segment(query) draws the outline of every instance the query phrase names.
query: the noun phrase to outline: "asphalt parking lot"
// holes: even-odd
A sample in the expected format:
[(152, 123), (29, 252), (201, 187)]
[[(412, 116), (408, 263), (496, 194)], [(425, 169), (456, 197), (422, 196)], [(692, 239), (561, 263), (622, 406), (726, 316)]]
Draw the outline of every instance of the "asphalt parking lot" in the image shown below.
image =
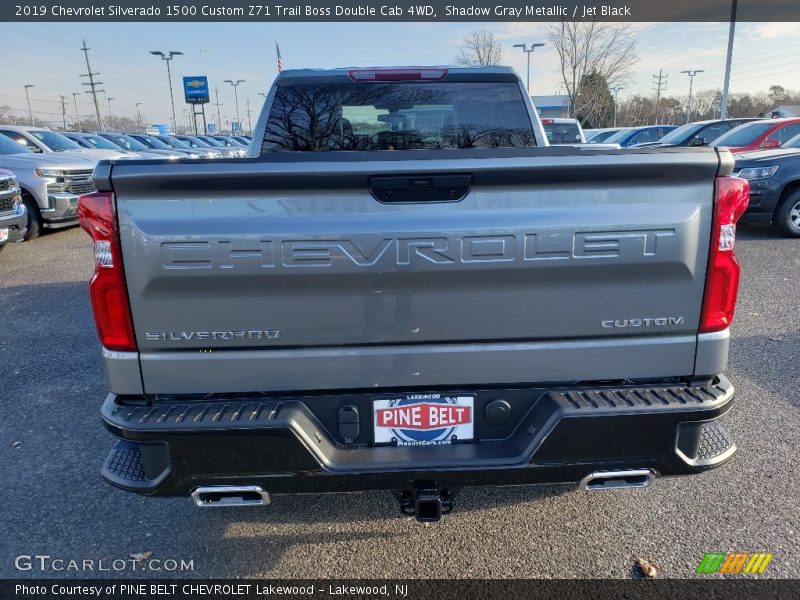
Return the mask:
[[(658, 480), (653, 489), (589, 495), (566, 486), (463, 490), (455, 512), (436, 525), (421, 525), (401, 515), (389, 493), (318, 496), (276, 497), (267, 509), (196, 510), (187, 499), (148, 499), (114, 489), (100, 479), (99, 470), (113, 439), (100, 425), (98, 410), (106, 388), (85, 285), (92, 271), (89, 238), (76, 227), (8, 248), (0, 255), (0, 456), (4, 503), (0, 515), (0, 577), (83, 576), (307, 577), (633, 577), (637, 557), (658, 563), (665, 577), (691, 577), (705, 552), (758, 551), (775, 553), (764, 577), (800, 577), (800, 488), (797, 481), (800, 435), (800, 240), (782, 239), (769, 229), (741, 228), (737, 250), (744, 272), (728, 374), (737, 388), (736, 406), (726, 422), (740, 449), (729, 465), (696, 477)], [(68, 559), (109, 561), (151, 551), (153, 558), (193, 560), (194, 571), (181, 573), (20, 572), (15, 567), (16, 556), (42, 554)]]

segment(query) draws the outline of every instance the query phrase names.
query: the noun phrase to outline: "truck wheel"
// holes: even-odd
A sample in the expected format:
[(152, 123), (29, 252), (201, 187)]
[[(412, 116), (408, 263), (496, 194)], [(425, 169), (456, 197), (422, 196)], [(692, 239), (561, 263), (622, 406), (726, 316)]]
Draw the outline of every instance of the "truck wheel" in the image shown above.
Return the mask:
[(24, 240), (29, 240), (37, 237), (41, 234), (42, 226), (42, 221), (38, 206), (33, 198), (27, 194), (23, 194), (23, 202), (26, 207), (28, 216), (27, 231), (24, 237)]

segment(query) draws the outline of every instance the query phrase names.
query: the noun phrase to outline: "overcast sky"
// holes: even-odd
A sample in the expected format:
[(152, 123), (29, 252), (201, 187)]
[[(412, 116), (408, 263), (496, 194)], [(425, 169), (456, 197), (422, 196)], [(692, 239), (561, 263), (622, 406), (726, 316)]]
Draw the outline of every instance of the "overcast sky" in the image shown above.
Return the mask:
[[(23, 84), (34, 84), (30, 92), (34, 115), (41, 121), (61, 121), (60, 93), (68, 97), (67, 119), (75, 118), (72, 93), (86, 90), (78, 74), (86, 72), (80, 39), (86, 38), (94, 71), (99, 71), (102, 86), (113, 99), (113, 114), (134, 117), (138, 101), (148, 123), (170, 122), (169, 93), (165, 64), (149, 50), (178, 50), (185, 53), (172, 62), (178, 120), (184, 107), (180, 78), (185, 75), (208, 75), (212, 91), (218, 85), (223, 122), (235, 118), (234, 93), (225, 79), (246, 79), (239, 89), (240, 114), (246, 128), (246, 103), (249, 99), (254, 121), (263, 99), (257, 93), (266, 91), (275, 75), (275, 40), (279, 43), (286, 68), (323, 68), (348, 66), (452, 64), (465, 34), (472, 30), (485, 28), (495, 33), (503, 42), (503, 61), (525, 76), (525, 59), (521, 50), (510, 47), (515, 43), (547, 41), (546, 24), (516, 23), (312, 23), (308, 24), (192, 23), (163, 23), (21, 24), (3, 23), (3, 50), (0, 56), (0, 105), (7, 105), (23, 116), (27, 111)], [(679, 71), (690, 69), (705, 69), (695, 80), (695, 90), (722, 87), (728, 24), (688, 23), (632, 24), (636, 31), (638, 62), (621, 97), (634, 93), (652, 93), (652, 75), (662, 69), (669, 75), (666, 94), (687, 95), (689, 79)], [(731, 92), (765, 91), (773, 84), (800, 91), (800, 23), (741, 23), (737, 25)], [(532, 94), (558, 94), (560, 78), (556, 53), (547, 46), (536, 50), (532, 62)], [(87, 116), (94, 111), (86, 94), (77, 99), (79, 114)], [(212, 105), (209, 121), (216, 120), (216, 107)]]

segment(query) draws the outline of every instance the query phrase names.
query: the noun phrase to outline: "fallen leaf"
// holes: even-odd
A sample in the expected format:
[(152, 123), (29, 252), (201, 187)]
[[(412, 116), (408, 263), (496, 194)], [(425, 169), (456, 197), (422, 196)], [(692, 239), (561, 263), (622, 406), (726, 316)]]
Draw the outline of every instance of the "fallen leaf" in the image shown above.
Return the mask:
[(146, 552), (131, 554), (130, 558), (136, 562), (141, 562), (151, 557), (154, 551), (144, 551)]
[(641, 558), (637, 558), (636, 564), (647, 578), (652, 578), (657, 577), (658, 573), (662, 571), (661, 567), (654, 563), (645, 560)]
[(771, 341), (782, 342), (783, 340), (783, 338), (774, 337), (770, 337), (769, 340)]
[(760, 313), (756, 312), (749, 312), (748, 314), (752, 316), (760, 316)]
[(18, 448), (21, 446), (21, 442), (19, 441), (14, 441), (16, 442), (12, 442), (11, 446), (14, 448)]

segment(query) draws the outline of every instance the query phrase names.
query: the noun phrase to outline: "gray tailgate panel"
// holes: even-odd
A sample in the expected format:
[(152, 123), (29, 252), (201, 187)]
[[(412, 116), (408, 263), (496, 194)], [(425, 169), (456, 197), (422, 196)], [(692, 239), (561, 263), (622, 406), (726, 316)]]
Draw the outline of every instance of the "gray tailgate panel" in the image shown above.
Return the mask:
[[(712, 150), (681, 153), (587, 153), (574, 157), (531, 157), (508, 159), (289, 164), (247, 161), (221, 163), (216, 177), (180, 164), (156, 177), (147, 165), (115, 167), (113, 181), (117, 198), (125, 267), (146, 393), (221, 392), (505, 383), (692, 375), (708, 248), (714, 178), (719, 162)], [(473, 190), (460, 202), (386, 205), (373, 200), (366, 183), (371, 174), (471, 173)]]

